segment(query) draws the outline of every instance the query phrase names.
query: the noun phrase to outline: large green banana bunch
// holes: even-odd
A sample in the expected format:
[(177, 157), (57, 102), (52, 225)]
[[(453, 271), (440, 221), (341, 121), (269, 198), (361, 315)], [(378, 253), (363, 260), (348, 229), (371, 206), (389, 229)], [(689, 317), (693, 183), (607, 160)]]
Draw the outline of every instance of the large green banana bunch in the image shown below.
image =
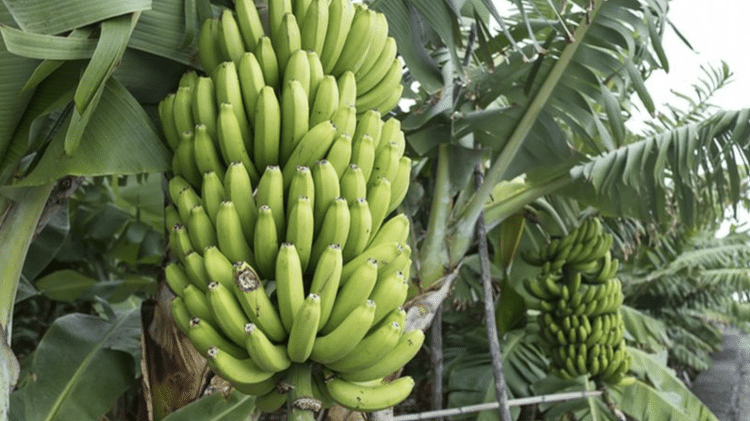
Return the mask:
[(270, 1), (265, 28), (252, 0), (237, 0), (235, 10), (224, 10), (220, 18), (207, 20), (201, 28), (200, 59), (208, 77), (190, 71), (181, 78), (178, 90), (159, 103), (159, 115), (166, 137), (174, 152), (166, 218), (171, 253), (177, 258), (165, 268), (166, 280), (177, 297), (171, 305), (175, 322), (207, 360), (212, 369), (244, 393), (258, 395), (258, 408), (272, 412), (288, 399), (281, 387), (292, 364), (313, 364), (312, 398), (329, 405), (338, 404), (365, 412), (390, 407), (406, 398), (415, 384), (409, 376), (385, 384), (381, 380), (413, 359), (425, 339), (422, 330), (404, 332), (405, 313), (401, 307), (407, 295), (412, 250), (406, 245), (410, 221), (402, 214), (392, 215), (407, 193), (411, 168), (399, 120), (380, 118), (401, 98), (401, 65), (383, 15), (345, 0)]
[(592, 218), (584, 221), (581, 225), (564, 237), (552, 240), (536, 254), (523, 254), (524, 259), (530, 263), (542, 267), (541, 273), (534, 279), (528, 278), (524, 280), (524, 287), (529, 294), (538, 300), (537, 306), (540, 311), (539, 322), (542, 337), (548, 343), (546, 348), (556, 374), (564, 378), (571, 378), (587, 374), (610, 384), (622, 382), (631, 362), (631, 356), (626, 350), (623, 337), (624, 327), (620, 309), (623, 298), (620, 281), (615, 277), (619, 261), (611, 257), (610, 250), (613, 239), (610, 234), (602, 234), (600, 219)]

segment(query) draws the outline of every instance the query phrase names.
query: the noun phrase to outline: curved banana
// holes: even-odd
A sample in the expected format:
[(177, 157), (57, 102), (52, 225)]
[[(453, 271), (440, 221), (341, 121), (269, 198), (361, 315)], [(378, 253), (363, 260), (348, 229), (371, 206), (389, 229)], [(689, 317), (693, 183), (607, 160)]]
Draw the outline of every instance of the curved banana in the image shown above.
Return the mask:
[(271, 86), (264, 86), (261, 90), (256, 104), (255, 115), (254, 146), (253, 146), (256, 168), (263, 170), (270, 165), (278, 165), (279, 161), (279, 156), (281, 121), (280, 106), (274, 90)]
[(355, 308), (366, 302), (376, 283), (378, 272), (378, 264), (376, 260), (372, 259), (368, 259), (365, 264), (359, 266), (349, 279), (341, 279), (338, 292), (328, 320), (321, 330), (321, 333), (325, 335), (329, 334), (341, 324)]
[(379, 379), (389, 375), (402, 367), (417, 355), (424, 341), (425, 336), (423, 331), (416, 329), (403, 334), (394, 348), (387, 356), (375, 362), (371, 366), (358, 371), (341, 374), (341, 377), (350, 381), (369, 381)]
[(170, 232), (169, 245), (172, 253), (180, 262), (184, 263), (185, 256), (189, 253), (193, 251), (192, 247), (192, 243), (189, 237), (189, 235), (184, 225), (180, 224), (175, 224)]
[(391, 212), (397, 208), (405, 198), (409, 188), (411, 168), (411, 159), (403, 155), (399, 160), (399, 166), (395, 177), (391, 184), (391, 198), (387, 213)]
[(388, 355), (395, 347), (401, 334), (401, 325), (397, 322), (385, 323), (374, 328), (356, 345), (352, 351), (342, 358), (334, 362), (325, 364), (329, 369), (339, 372), (353, 372), (367, 367), (371, 365), (373, 361), (377, 361)]
[(338, 86), (335, 78), (330, 75), (324, 75), (319, 83), (314, 98), (309, 111), (310, 112), (309, 121), (310, 126), (316, 125), (323, 121), (330, 120), (339, 108), (339, 95)]
[(208, 246), (216, 244), (216, 237), (214, 227), (207, 213), (201, 205), (197, 205), (191, 210), (191, 214), (186, 223), (187, 230), (194, 250), (202, 250)]
[(326, 212), (318, 232), (316, 233), (311, 252), (310, 263), (314, 266), (318, 264), (320, 257), (331, 244), (336, 244), (339, 248), (343, 247), (349, 235), (350, 223), (350, 217), (349, 208), (345, 199), (338, 197), (333, 200)]
[(399, 271), (395, 271), (379, 277), (369, 297), (372, 300), (377, 304), (377, 308), (373, 323), (376, 324), (382, 320), (392, 310), (399, 307), (405, 302), (408, 290), (408, 282), (404, 277), (403, 273)]
[(218, 282), (227, 288), (232, 288), (234, 284), (234, 271), (232, 263), (229, 260), (215, 245), (209, 245), (204, 250), (204, 265), (210, 282)]
[(301, 36), (299, 27), (296, 18), (290, 11), (283, 16), (274, 36), (272, 36), (273, 45), (276, 52), (280, 73), (283, 74), (291, 54), (301, 50)]
[(288, 186), (295, 171), (297, 166), (306, 166), (311, 167), (325, 156), (336, 136), (336, 127), (328, 120), (311, 127), (304, 135), (293, 150), (284, 166), (283, 171), (285, 186)]
[[(212, 138), (216, 138), (217, 134), (217, 129), (216, 124), (218, 112), (215, 97), (214, 81), (209, 77), (199, 77), (193, 90), (193, 97), (191, 103), (191, 108), (193, 119), (195, 124), (204, 124), (209, 134)], [(194, 130), (191, 126), (190, 130)]]
[(309, 107), (312, 108), (314, 99), (316, 96), (320, 83), (325, 75), (323, 68), (318, 55), (314, 51), (308, 50), (306, 51), (310, 72), (310, 80), (308, 98)]
[(170, 306), (171, 315), (174, 323), (183, 334), (187, 335), (189, 327), (189, 322), (190, 318), (189, 311), (183, 300), (179, 295), (171, 301)]
[(219, 107), (219, 114), (217, 122), (218, 130), (218, 143), (225, 163), (229, 165), (233, 162), (241, 162), (250, 175), (250, 178), (257, 180), (259, 176), (249, 153), (246, 144), (253, 145), (249, 138), (247, 142), (243, 138), (239, 123), (233, 110), (233, 105), (229, 103), (222, 103)]
[(241, 92), (245, 108), (246, 116), (251, 126), (255, 127), (255, 114), (258, 98), (261, 90), (266, 84), (264, 72), (255, 54), (247, 52), (241, 58), (237, 68)]
[(307, 197), (311, 204), (314, 204), (315, 190), (312, 174), (309, 167), (303, 166), (298, 166), (289, 186), (286, 199), (287, 207), (287, 218), (291, 212), (292, 204), (296, 202), (298, 198), (302, 196)]
[(179, 297), (183, 296), (185, 287), (192, 284), (183, 266), (177, 262), (169, 262), (164, 268), (165, 279), (172, 292)]
[(183, 190), (189, 189), (191, 192), (189, 197), (193, 199), (191, 204), (183, 204), (184, 208), (180, 209), (180, 218), (189, 216), (189, 212), (195, 204), (200, 203), (200, 199), (192, 188), (191, 184), (186, 179), (178, 175), (171, 178), (168, 183), (168, 191), (171, 199), (175, 204), (179, 203), (179, 197)]
[(263, 394), (255, 396), (254, 403), (254, 407), (259, 411), (266, 413), (271, 413), (280, 409), (286, 402), (288, 398), (288, 393), (280, 393), (274, 388)]
[(391, 199), (392, 188), (391, 183), (389, 180), (383, 177), (378, 177), (377, 179), (369, 183), (367, 189), (367, 199), (372, 215), (372, 225), (371, 236), (375, 236), (380, 230), (380, 228), (386, 216), (390, 213), (389, 210)]
[(177, 132), (180, 133), (193, 130), (195, 126), (192, 111), (193, 86), (182, 86), (178, 88), (174, 97), (173, 110), (174, 122)]
[(211, 18), (205, 20), (201, 25), (198, 42), (199, 60), (203, 69), (209, 76), (213, 74), (216, 67), (224, 60), (221, 54), (221, 50), (218, 44), (220, 35), (219, 33), (218, 18)]
[(279, 314), (284, 327), (287, 332), (291, 331), (294, 319), (305, 298), (302, 264), (294, 244), (287, 242), (281, 244), (277, 257), (275, 270), (276, 278), (276, 294)]
[(188, 180), (191, 186), (198, 188), (201, 183), (201, 174), (196, 163), (195, 154), (194, 131), (180, 133), (180, 141), (174, 153), (172, 163), (173, 171), (176, 175), (181, 176)]
[(356, 80), (354, 74), (350, 71), (347, 70), (337, 78), (338, 91), (340, 95), (339, 100), (339, 107), (356, 107), (358, 112), (363, 109), (357, 107), (358, 97), (356, 86)]
[(351, 27), (355, 12), (354, 7), (349, 0), (332, 0), (329, 4), (329, 15), (328, 26), (322, 50), (320, 54), (320, 59), (326, 74), (330, 74), (339, 58)]
[(239, 26), (232, 10), (230, 9), (223, 9), (220, 20), (221, 35), (219, 41), (219, 45), (224, 55), (236, 64), (245, 52), (245, 47)]
[(301, 43), (302, 49), (313, 51), (318, 55), (322, 54), (323, 49), (329, 24), (329, 9), (328, 0), (311, 0), (303, 15), (301, 15), (295, 10), (298, 16), (302, 16), (300, 26), (300, 31), (302, 36)]
[(184, 261), (185, 270), (189, 278), (193, 283), (196, 286), (201, 290), (205, 292), (208, 284), (210, 283), (210, 279), (205, 268), (203, 256), (195, 251), (191, 251), (186, 254)]
[(351, 136), (343, 132), (341, 135), (337, 136), (327, 153), (325, 159), (332, 163), (339, 178), (341, 177), (351, 161), (352, 151), (352, 140)]
[(281, 77), (275, 51), (270, 38), (266, 36), (260, 38), (259, 43), (255, 51), (255, 55), (261, 68), (266, 85), (271, 87), (274, 89), (279, 86), (280, 77)]
[(376, 21), (375, 17), (376, 13), (361, 3), (355, 4), (355, 12), (352, 24), (338, 60), (331, 71), (332, 75), (339, 75), (346, 71), (356, 72), (361, 66), (369, 51), (372, 39), (372, 34)]
[(350, 217), (350, 226), (348, 236), (342, 252), (345, 263), (358, 255), (364, 250), (368, 243), (371, 233), (372, 221), (372, 217), (369, 206), (365, 198), (359, 197), (354, 203), (350, 205), (349, 211)]
[(217, 219), (217, 215), (221, 202), (226, 199), (223, 183), (219, 174), (224, 174), (224, 172), (220, 173), (217, 173), (213, 171), (204, 172), (202, 187), (202, 197), (203, 207), (211, 220), (216, 225)]
[(285, 219), (286, 219), (284, 204), (284, 182), (280, 167), (273, 165), (268, 165), (265, 169), (258, 184), (256, 194), (256, 203), (260, 206), (267, 205), (271, 209), (277, 233), (277, 238), (281, 238), (283, 234), (283, 229), (286, 225)]
[(339, 178), (337, 173), (331, 162), (324, 159), (315, 163), (311, 168), (315, 191), (314, 212), (314, 228), (316, 233), (319, 230), (324, 218), (326, 211), (335, 198), (340, 196)]
[(253, 385), (260, 383), (274, 376), (275, 373), (262, 371), (250, 358), (240, 359), (234, 357), (228, 353), (216, 347), (210, 347), (207, 352), (207, 361), (209, 366), (221, 377), (229, 381), (236, 387), (240, 388), (244, 386)]
[(352, 410), (365, 411), (376, 411), (391, 407), (406, 399), (411, 393), (414, 386), (414, 381), (409, 375), (395, 380), (391, 382), (373, 386), (367, 386), (347, 381), (341, 378), (336, 377), (326, 383), (326, 388), (333, 399), (339, 404)]
[(219, 152), (217, 152), (215, 142), (209, 135), (205, 125), (199, 124), (195, 126), (193, 139), (194, 145), (194, 156), (197, 169), (202, 173), (212, 171), (218, 174), (224, 174), (225, 170), (225, 166), (221, 159)]
[(379, 264), (383, 262), (390, 262), (400, 254), (403, 247), (400, 243), (394, 242), (389, 243), (384, 243), (368, 248), (358, 256), (352, 259), (343, 266), (342, 273), (342, 279), (349, 279), (355, 271), (369, 259), (373, 259), (379, 262)]
[(242, 261), (253, 262), (253, 253), (248, 243), (242, 235), (237, 235), (243, 231), (239, 216), (232, 201), (226, 200), (221, 203), (217, 213), (216, 222), (217, 238), (218, 246), (222, 253), (232, 262)]
[(316, 294), (312, 293), (307, 296), (294, 319), (287, 343), (287, 353), (292, 361), (300, 363), (306, 361), (309, 357), (312, 351), (318, 329), (320, 317), (320, 297)]
[(255, 230), (254, 245), (256, 266), (260, 275), (265, 279), (273, 279), (273, 277), (279, 244), (273, 211), (268, 205), (261, 205), (258, 209), (258, 216)]
[(246, 339), (245, 346), (248, 353), (259, 368), (264, 371), (279, 372), (287, 369), (292, 363), (286, 353), (286, 347), (283, 345), (274, 345), (262, 330), (252, 323), (245, 324)]
[(234, 61), (227, 61), (222, 63), (217, 67), (214, 82), (217, 104), (228, 103), (232, 104), (235, 115), (239, 124), (242, 135), (242, 139), (250, 139), (251, 135), (241, 88), (237, 66)]
[(340, 282), (343, 263), (342, 260), (341, 247), (337, 244), (330, 244), (322, 253), (315, 267), (310, 287), (310, 292), (319, 296), (320, 305), (319, 328), (324, 327), (330, 316), (333, 307)]
[(388, 23), (385, 15), (381, 13), (374, 13), (373, 18), (371, 35), (369, 35), (370, 41), (370, 46), (364, 59), (358, 69), (354, 72), (356, 77), (358, 78), (365, 74), (367, 74), (370, 70), (380, 58), (386, 46), (388, 38)]
[(268, 2), (268, 11), (269, 33), (273, 35), (278, 33), (278, 29), (282, 23), (285, 15), (293, 12), (291, 0), (276, 0), (274, 1)]
[(355, 75), (357, 83), (357, 90), (361, 93), (366, 93), (378, 84), (386, 75), (392, 66), (397, 54), (397, 45), (394, 38), (388, 37), (380, 53), (375, 61), (365, 73), (364, 68), (364, 64)]
[(355, 133), (357, 121), (357, 110), (353, 105), (345, 106), (339, 104), (339, 108), (334, 113), (331, 120), (336, 128), (336, 136), (340, 136), (344, 133), (351, 137)]
[(410, 223), (408, 217), (404, 214), (398, 214), (391, 218), (381, 225), (377, 231), (372, 233), (367, 245), (368, 248), (376, 246), (380, 244), (392, 242), (405, 243), (409, 237)]
[(238, 345), (244, 348), (245, 338), (244, 325), (248, 323), (249, 321), (232, 291), (216, 281), (209, 284), (206, 296), (213, 316), (213, 320), (225, 335)]
[(364, 337), (372, 325), (376, 307), (376, 304), (370, 300), (367, 301), (354, 308), (341, 322), (338, 326), (329, 333), (316, 338), (310, 358), (314, 361), (324, 364), (336, 361), (342, 358), (352, 351), (356, 346)]
[(403, 71), (403, 64), (399, 58), (395, 58), (390, 67), (385, 75), (378, 83), (378, 84), (365, 93), (361, 93), (357, 98), (355, 104), (358, 110), (368, 110), (376, 107), (382, 115), (386, 114), (390, 109), (381, 109), (381, 104), (392, 101), (392, 98), (395, 94), (399, 99), (402, 92), (403, 86), (401, 82)]
[(309, 129), (309, 108), (308, 99), (301, 83), (297, 80), (289, 80), (284, 86), (282, 91), (281, 108), (281, 118), (280, 149), (279, 158), (282, 165), (286, 162), (299, 141)]
[(282, 89), (290, 80), (296, 80), (300, 82), (304, 91), (306, 100), (308, 107), (310, 102), (311, 68), (307, 52), (302, 50), (297, 50), (291, 54), (284, 69), (280, 83)]
[(233, 288), (236, 297), (249, 320), (260, 328), (268, 338), (274, 341), (281, 342), (286, 338), (287, 334), (276, 308), (272, 303), (258, 275), (252, 267), (245, 262), (238, 262), (234, 264), (235, 274), (235, 288)]
[(314, 225), (313, 206), (309, 198), (305, 196), (299, 196), (295, 201), (291, 202), (291, 210), (287, 222), (285, 241), (295, 245), (303, 273), (305, 272), (309, 264), (314, 232)]
[(196, 316), (202, 319), (210, 322), (214, 322), (214, 317), (205, 294), (193, 284), (186, 286), (183, 292), (183, 301), (191, 317)]
[(339, 182), (341, 195), (346, 200), (349, 205), (352, 205), (357, 199), (366, 197), (367, 190), (366, 179), (363, 169), (355, 163), (351, 163), (346, 169), (341, 177)]
[(246, 241), (253, 241), (255, 227), (257, 216), (257, 206), (253, 194), (254, 189), (252, 184), (257, 183), (258, 179), (252, 180), (245, 166), (240, 162), (233, 162), (228, 167), (224, 177), (224, 188), (225, 194), (228, 200), (232, 201), (240, 222), (241, 227)]
[(242, 348), (231, 342), (213, 326), (207, 321), (195, 316), (189, 320), (187, 336), (200, 354), (206, 357), (208, 349), (212, 347), (216, 347), (236, 358), (248, 358), (248, 353)]
[(260, 38), (265, 34), (260, 17), (253, 0), (235, 0), (235, 12), (237, 15), (237, 22), (245, 46), (248, 51), (255, 51)]

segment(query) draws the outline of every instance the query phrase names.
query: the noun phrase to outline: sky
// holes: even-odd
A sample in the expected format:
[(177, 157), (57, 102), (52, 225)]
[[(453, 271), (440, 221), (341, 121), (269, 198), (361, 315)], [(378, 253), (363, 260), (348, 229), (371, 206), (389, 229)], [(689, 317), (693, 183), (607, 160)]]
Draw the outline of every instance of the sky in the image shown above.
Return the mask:
[[(647, 86), (657, 106), (676, 99), (669, 91), (673, 89), (686, 93), (691, 91), (690, 85), (697, 82), (702, 75), (701, 65), (719, 66), (722, 60), (726, 62), (734, 75), (731, 82), (712, 99), (715, 104), (724, 109), (750, 108), (750, 56), (745, 52), (749, 22), (747, 18), (750, 14), (750, 2), (739, 0), (714, 0), (709, 3), (698, 4), (692, 0), (675, 0), (670, 2), (668, 17), (674, 25), (691, 44), (694, 51), (685, 45), (671, 28), (667, 28), (664, 38), (664, 47), (670, 63), (670, 72), (657, 71), (647, 81)], [(750, 216), (745, 210), (738, 214), (738, 223), (750, 224)], [(722, 236), (726, 234), (732, 221), (726, 221), (716, 236)]]

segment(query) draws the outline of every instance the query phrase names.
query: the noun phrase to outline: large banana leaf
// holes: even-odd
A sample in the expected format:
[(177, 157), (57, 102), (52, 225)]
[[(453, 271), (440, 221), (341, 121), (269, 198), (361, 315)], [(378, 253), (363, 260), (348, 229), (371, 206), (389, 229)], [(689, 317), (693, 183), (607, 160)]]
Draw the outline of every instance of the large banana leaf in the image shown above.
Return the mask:
[(138, 307), (116, 315), (110, 311), (109, 319), (80, 314), (71, 314), (57, 319), (47, 332), (32, 357), (30, 374), (25, 372), (18, 389), (11, 395), (11, 421), (98, 420), (121, 394), (131, 386), (135, 377), (134, 355), (139, 356), (140, 314)]

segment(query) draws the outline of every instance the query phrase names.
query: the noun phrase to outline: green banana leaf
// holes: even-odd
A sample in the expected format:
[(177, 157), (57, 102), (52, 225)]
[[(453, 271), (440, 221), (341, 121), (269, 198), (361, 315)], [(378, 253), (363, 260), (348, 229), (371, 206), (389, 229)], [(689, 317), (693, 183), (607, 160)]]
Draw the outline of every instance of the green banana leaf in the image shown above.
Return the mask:
[(168, 415), (162, 421), (191, 421), (195, 420), (208, 421), (246, 421), (253, 410), (255, 398), (236, 391), (233, 391), (228, 397), (224, 397), (223, 394), (218, 392), (204, 397)]
[(80, 314), (72, 314), (58, 318), (48, 330), (31, 358), (30, 373), (23, 373), (19, 387), (11, 396), (11, 409), (10, 420), (15, 421), (61, 421), (65, 420), (96, 421), (107, 412), (116, 399), (135, 382), (137, 356), (140, 355), (140, 312), (137, 307), (117, 314), (109, 310), (109, 319)]

